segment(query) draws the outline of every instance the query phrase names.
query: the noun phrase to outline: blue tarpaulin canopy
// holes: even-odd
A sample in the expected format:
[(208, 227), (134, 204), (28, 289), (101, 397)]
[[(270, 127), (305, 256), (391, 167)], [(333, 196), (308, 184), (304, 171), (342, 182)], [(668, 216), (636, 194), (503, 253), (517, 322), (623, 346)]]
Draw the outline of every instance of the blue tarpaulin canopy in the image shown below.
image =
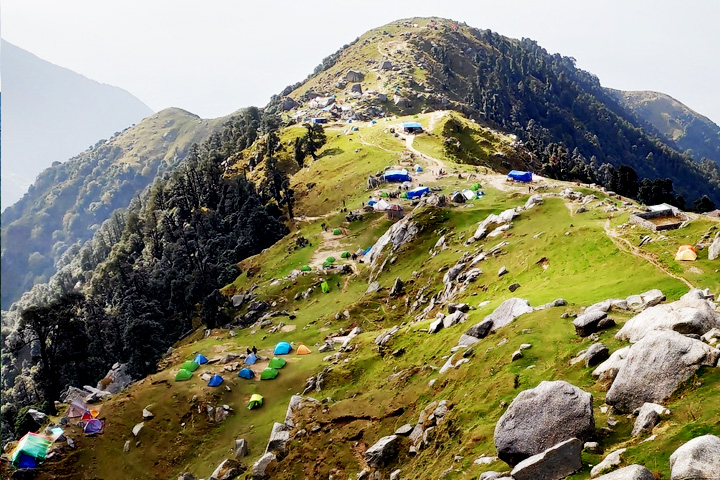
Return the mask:
[(292, 349), (291, 345), (287, 342), (282, 341), (284, 342), (279, 342), (276, 346), (274, 350), (274, 354), (277, 355), (282, 355), (290, 353)]
[(418, 187), (416, 188), (411, 190), (407, 192), (407, 199), (419, 198), (420, 197), (424, 194), (429, 192), (430, 191), (429, 187)]
[(532, 172), (520, 171), (513, 170), (508, 173), (508, 177), (513, 179), (514, 180), (522, 182), (531, 182), (532, 180)]
[(422, 132), (422, 126), (420, 123), (416, 122), (404, 122), (402, 125), (404, 131), (409, 132)]
[(400, 182), (411, 181), (411, 177), (406, 169), (400, 170), (389, 170), (385, 172), (384, 177), (387, 182)]

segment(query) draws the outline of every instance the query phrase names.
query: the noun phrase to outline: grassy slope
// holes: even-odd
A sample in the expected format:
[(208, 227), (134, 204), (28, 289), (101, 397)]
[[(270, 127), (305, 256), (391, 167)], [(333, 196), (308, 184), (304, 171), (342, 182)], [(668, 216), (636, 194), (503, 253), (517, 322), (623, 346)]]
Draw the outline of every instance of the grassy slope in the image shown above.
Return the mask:
[[(239, 353), (254, 344), (267, 356), (279, 339), (308, 344), (314, 352), (325, 335), (360, 324), (364, 331), (348, 361), (334, 365), (325, 389), (316, 398), (334, 398), (327, 411), (303, 422), (324, 421), (322, 430), (292, 444), (289, 454), (272, 478), (327, 477), (332, 468), (350, 475), (362, 470), (362, 449), (402, 424), (416, 422), (420, 410), (432, 400), (449, 399), (453, 405), (449, 422), (438, 428), (436, 444), (416, 457), (408, 457), (404, 446), (397, 464), (407, 479), (436, 478), (449, 466), (458, 469), (447, 478), (468, 478), (485, 470), (507, 468), (502, 462), (480, 467), (471, 463), (480, 454), (494, 455), (493, 431), (504, 401), (509, 403), (521, 389), (531, 388), (544, 379), (564, 379), (594, 394), (597, 428), (606, 425), (599, 408), (605, 395), (581, 363), (571, 367), (567, 361), (592, 342), (576, 337), (570, 321), (559, 316), (608, 297), (621, 297), (659, 287), (672, 301), (688, 288), (646, 261), (619, 250), (602, 232), (607, 216), (597, 208), (573, 217), (561, 199), (555, 197), (519, 216), (505, 236), (483, 242), (486, 249), (503, 240), (510, 242), (504, 254), (478, 264), (485, 273), (458, 298), (474, 305), (486, 300), (491, 303), (471, 311), (468, 322), (429, 337), (425, 330), (430, 320), (407, 324), (418, 312), (407, 312), (423, 286), (429, 295), (441, 288), (442, 269), (453, 265), (464, 251), (477, 251), (481, 244), (463, 245), (479, 221), (492, 213), (523, 204), (528, 195), (487, 189), (484, 199), (421, 215), (424, 229), (418, 238), (401, 249), (378, 279), (385, 290), (367, 295), (367, 264), (354, 276), (325, 275), (315, 271), (291, 281), (287, 273), (309, 262), (323, 246), (320, 223), (346, 228), (333, 248), (351, 251), (371, 245), (390, 224), (381, 214), (367, 214), (363, 221), (343, 226), (344, 214), (334, 212), (344, 198), (350, 208), (366, 200), (365, 177), (398, 159), (403, 145), (379, 123), (372, 127), (364, 125), (352, 136), (340, 134), (344, 126), (328, 128), (329, 141), (320, 159), (293, 177), (296, 185), (315, 180), (313, 195), (299, 196), (297, 211), (310, 215), (330, 213), (327, 217), (298, 222), (299, 232), (314, 245), (293, 251), (292, 236), (241, 264), (244, 271), (253, 266), (254, 276), (244, 273), (225, 290), (227, 294), (259, 284), (256, 293), (297, 317), (275, 317), (296, 329), (267, 335), (265, 330), (238, 330), (235, 338), (220, 329), (204, 340), (200, 331), (184, 341), (162, 365), (160, 371), (107, 402), (101, 412), (107, 419), (106, 433), (94, 439), (74, 435), (82, 450), (64, 460), (77, 473), (68, 478), (170, 478), (185, 470), (205, 478), (230, 451), (234, 438), (246, 437), (250, 443), (250, 463), (262, 454), (273, 422), (283, 420), (289, 396), (302, 390), (306, 379), (326, 364), (318, 352), (306, 357), (293, 356), (275, 382), (241, 381), (235, 371), (224, 375), (232, 391), (207, 388), (197, 375), (183, 384), (172, 381), (180, 363), (201, 351), (211, 358), (227, 351)], [(674, 413), (655, 442), (629, 448), (626, 457), (643, 463), (669, 479), (667, 458), (674, 448), (693, 435), (710, 430), (720, 411), (711, 400), (720, 386), (720, 374), (707, 369), (685, 393), (667, 404)], [(528, 299), (535, 306), (563, 296), (571, 303), (566, 307), (542, 310), (526, 315), (477, 344), (470, 362), (439, 377), (434, 367), (440, 367), (463, 331), (512, 295)], [(382, 329), (403, 324), (386, 350), (406, 349), (400, 357), (380, 356), (372, 341)], [(122, 446), (148, 403), (156, 417), (146, 423), (138, 446), (123, 454)], [(208, 424), (202, 404), (206, 401), (229, 404), (235, 411), (222, 425)], [(615, 434), (599, 440), (608, 451), (628, 439), (631, 421), (622, 417)], [(294, 300), (295, 295), (326, 279), (331, 286), (331, 293), (322, 295), (317, 287), (308, 299)], [(397, 276), (406, 282), (405, 295), (389, 300), (386, 292)], [(267, 401), (260, 410), (248, 411), (245, 406), (251, 393), (261, 392)], [(521, 360), (510, 364), (510, 356), (522, 342), (534, 345)], [(426, 255), (442, 233), (450, 246), (434, 257)], [(700, 236), (708, 227), (698, 221), (677, 235)], [(619, 327), (601, 333), (601, 339), (613, 351), (621, 346), (612, 336)], [(717, 288), (710, 274), (697, 277), (697, 285)], [(673, 248), (669, 240), (650, 243), (648, 248)], [(457, 180), (445, 179), (445, 191), (461, 186)], [(596, 464), (603, 455), (586, 455), (585, 462)], [(515, 281), (522, 285), (513, 295), (506, 287)], [(510, 273), (498, 279), (496, 272), (505, 265)], [(573, 478), (590, 478), (587, 467)], [(548, 262), (547, 270), (535, 263), (544, 256)], [(192, 395), (198, 395), (201, 408), (191, 405)], [(453, 463), (454, 455), (463, 455), (462, 462)], [(350, 318), (335, 315), (348, 309)], [(614, 315), (620, 325), (628, 317)], [(399, 372), (399, 379), (388, 380), (389, 375)], [(201, 370), (219, 370), (215, 365)]]

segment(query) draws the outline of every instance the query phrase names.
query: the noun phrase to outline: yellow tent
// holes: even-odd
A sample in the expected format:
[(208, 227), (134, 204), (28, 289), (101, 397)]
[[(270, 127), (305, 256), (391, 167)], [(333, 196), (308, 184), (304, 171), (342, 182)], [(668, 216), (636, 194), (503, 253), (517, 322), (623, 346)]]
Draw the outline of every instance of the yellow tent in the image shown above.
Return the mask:
[(697, 252), (692, 246), (688, 245), (681, 245), (678, 250), (675, 259), (677, 261), (693, 261), (697, 259)]
[(304, 355), (309, 354), (312, 352), (311, 351), (308, 347), (303, 344), (301, 344), (297, 349), (297, 354), (300, 355)]

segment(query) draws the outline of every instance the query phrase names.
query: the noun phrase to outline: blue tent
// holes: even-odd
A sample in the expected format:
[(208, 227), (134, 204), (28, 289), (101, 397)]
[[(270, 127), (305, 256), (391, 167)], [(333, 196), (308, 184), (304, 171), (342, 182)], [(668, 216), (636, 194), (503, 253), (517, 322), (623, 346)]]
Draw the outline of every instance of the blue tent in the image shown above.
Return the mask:
[(513, 170), (508, 173), (508, 177), (516, 181), (525, 182), (532, 182), (532, 172), (520, 171)]
[(402, 125), (404, 131), (409, 133), (422, 132), (423, 130), (421, 124), (417, 122), (404, 122)]
[(373, 199), (374, 200), (370, 200), (368, 203), (369, 206), (372, 206), (378, 202), (376, 201)]
[(252, 365), (256, 363), (257, 359), (257, 356), (253, 353), (252, 353), (248, 355), (244, 362), (244, 363), (248, 365)]
[(208, 363), (208, 359), (202, 354), (197, 354), (194, 360), (194, 362), (198, 363), (200, 365)]
[(280, 342), (275, 346), (274, 353), (276, 355), (282, 355), (290, 353), (292, 349), (291, 345), (287, 342)]
[(238, 376), (238, 377), (246, 379), (250, 379), (254, 378), (255, 375), (253, 371), (248, 368), (244, 368), (239, 371)]
[(411, 190), (407, 192), (407, 199), (410, 199), (419, 198), (430, 191), (429, 187), (418, 187), (416, 188)]
[(389, 170), (385, 172), (384, 177), (387, 182), (400, 182), (411, 181), (411, 178), (406, 169), (400, 170)]
[(208, 383), (208, 386), (212, 387), (216, 387), (223, 383), (223, 379), (220, 375), (214, 374), (211, 378)]

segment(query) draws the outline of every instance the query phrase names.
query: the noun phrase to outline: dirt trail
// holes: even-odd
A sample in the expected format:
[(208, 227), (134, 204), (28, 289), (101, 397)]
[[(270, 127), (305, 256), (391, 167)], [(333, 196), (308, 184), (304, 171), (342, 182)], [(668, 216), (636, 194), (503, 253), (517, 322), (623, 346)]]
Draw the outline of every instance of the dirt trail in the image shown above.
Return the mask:
[(647, 261), (668, 275), (683, 282), (691, 289), (696, 288), (688, 280), (671, 272), (666, 266), (662, 264), (651, 254), (631, 244), (628, 240), (623, 237), (615, 230), (610, 227), (610, 219), (607, 219), (604, 225), (604, 230), (607, 235), (620, 250), (637, 256)]

